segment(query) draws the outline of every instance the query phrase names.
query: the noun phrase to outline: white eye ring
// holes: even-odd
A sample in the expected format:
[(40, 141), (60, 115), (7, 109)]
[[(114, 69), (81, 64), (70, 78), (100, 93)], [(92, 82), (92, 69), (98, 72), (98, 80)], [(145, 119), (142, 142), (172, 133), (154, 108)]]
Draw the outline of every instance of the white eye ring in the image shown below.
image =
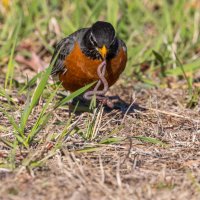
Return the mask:
[(89, 39), (92, 44), (93, 45), (94, 45), (91, 34), (89, 37)]
[(92, 44), (92, 45), (96, 46), (97, 42), (95, 38), (92, 33), (91, 33), (89, 37), (89, 39)]

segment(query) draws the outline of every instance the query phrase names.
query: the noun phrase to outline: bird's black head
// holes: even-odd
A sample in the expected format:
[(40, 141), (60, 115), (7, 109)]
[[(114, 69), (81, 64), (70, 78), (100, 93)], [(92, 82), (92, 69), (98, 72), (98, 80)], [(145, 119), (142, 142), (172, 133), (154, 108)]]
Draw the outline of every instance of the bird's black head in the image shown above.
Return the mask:
[(91, 53), (92, 54), (96, 55), (96, 57), (99, 57), (104, 60), (105, 59), (106, 59), (109, 54), (114, 53), (113, 50), (114, 45), (116, 46), (117, 39), (116, 39), (115, 35), (115, 31), (113, 27), (110, 23), (101, 21), (97, 21), (97, 22), (93, 24), (86, 35), (86, 40), (85, 42), (86, 46)]

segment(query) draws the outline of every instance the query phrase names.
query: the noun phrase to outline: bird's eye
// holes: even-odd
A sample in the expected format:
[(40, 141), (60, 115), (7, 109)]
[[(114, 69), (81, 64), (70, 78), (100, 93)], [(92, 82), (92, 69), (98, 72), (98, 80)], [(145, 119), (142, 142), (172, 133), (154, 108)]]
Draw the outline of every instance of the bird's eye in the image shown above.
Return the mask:
[(90, 35), (89, 39), (92, 44), (92, 45), (97, 46), (97, 43), (95, 39), (94, 39), (92, 35)]

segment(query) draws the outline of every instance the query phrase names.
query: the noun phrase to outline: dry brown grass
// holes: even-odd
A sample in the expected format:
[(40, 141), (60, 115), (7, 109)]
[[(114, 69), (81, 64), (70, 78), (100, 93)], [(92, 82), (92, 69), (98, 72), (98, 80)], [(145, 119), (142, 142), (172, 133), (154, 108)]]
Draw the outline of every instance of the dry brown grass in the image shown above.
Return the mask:
[[(75, 200), (88, 199), (179, 199), (200, 199), (200, 175), (200, 158), (199, 147), (200, 143), (199, 128), (199, 109), (186, 109), (185, 105), (187, 94), (184, 90), (178, 89), (174, 90), (170, 89), (151, 89), (133, 90), (133, 86), (127, 84), (127, 87), (115, 86), (112, 92), (117, 91), (127, 105), (121, 103), (121, 108), (124, 106), (123, 112), (119, 110), (108, 111), (104, 112), (99, 122), (99, 127), (97, 130), (97, 136), (94, 140), (86, 142), (78, 134), (67, 138), (60, 150), (41, 167), (28, 171), (23, 167), (18, 168), (15, 172), (7, 172), (0, 169), (0, 189), (1, 199), (53, 199), (71, 199)], [(67, 111), (58, 109), (55, 113), (51, 123), (47, 127), (38, 137), (44, 137), (43, 133), (50, 135), (60, 131), (62, 126), (57, 123), (59, 121), (65, 121), (68, 116)], [(107, 144), (100, 144), (97, 142), (110, 133), (114, 129), (119, 130), (111, 136), (127, 138), (117, 143)], [(79, 119), (76, 126), (85, 130), (86, 126), (85, 120), (91, 114), (84, 112), (76, 115), (74, 120)], [(135, 136), (153, 137), (161, 141), (166, 145), (153, 144), (136, 139)], [(38, 156), (45, 155), (47, 150), (43, 152), (44, 143), (32, 149), (32, 153)], [(86, 146), (92, 146), (97, 147), (89, 152), (80, 152), (81, 149), (85, 149)], [(129, 112), (125, 112), (133, 99), (131, 94), (134, 90), (134, 102), (131, 108), (129, 106)], [(1, 154), (6, 154), (6, 149), (1, 147)], [(7, 123), (1, 115), (1, 123)]]

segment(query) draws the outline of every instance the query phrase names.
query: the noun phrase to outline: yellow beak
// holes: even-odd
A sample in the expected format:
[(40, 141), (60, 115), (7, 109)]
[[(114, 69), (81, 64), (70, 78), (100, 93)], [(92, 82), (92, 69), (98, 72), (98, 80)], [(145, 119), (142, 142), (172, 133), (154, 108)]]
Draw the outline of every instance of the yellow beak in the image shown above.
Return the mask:
[(108, 51), (105, 45), (104, 44), (102, 48), (98, 48), (98, 50), (104, 60), (106, 58), (107, 52)]

